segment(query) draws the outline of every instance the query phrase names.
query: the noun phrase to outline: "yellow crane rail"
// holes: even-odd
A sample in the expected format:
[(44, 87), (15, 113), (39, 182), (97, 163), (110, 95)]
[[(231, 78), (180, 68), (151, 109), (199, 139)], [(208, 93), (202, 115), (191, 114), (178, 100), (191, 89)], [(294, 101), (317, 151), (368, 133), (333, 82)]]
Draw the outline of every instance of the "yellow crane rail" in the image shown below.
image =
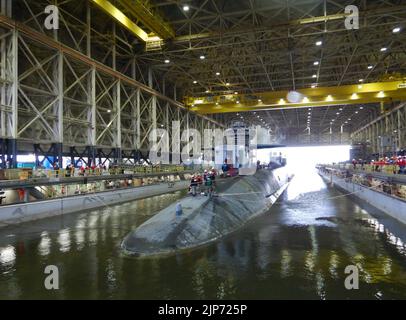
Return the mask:
[(385, 102), (406, 100), (406, 81), (401, 80), (354, 85), (350, 85), (331, 87), (322, 87), (299, 89), (292, 95), (295, 99), (289, 101), (289, 91), (277, 91), (263, 92), (255, 94), (240, 94), (210, 95), (199, 97), (185, 97), (185, 104), (192, 110), (201, 114), (227, 113), (236, 112), (298, 108), (319, 107), (339, 105), (348, 105)]
[[(90, 0), (115, 20), (141, 40), (147, 43), (150, 42), (162, 41), (164, 39), (173, 38), (176, 34), (171, 27), (158, 15), (154, 13), (146, 1), (134, 0), (118, 0), (115, 5), (107, 0)], [(131, 17), (140, 22), (140, 23), (151, 31), (150, 33), (141, 28)]]
[(169, 24), (154, 10), (153, 10), (148, 1), (144, 0), (118, 0), (117, 3), (122, 7), (132, 16), (133, 16), (154, 33), (161, 38), (165, 40), (175, 37), (175, 32)]

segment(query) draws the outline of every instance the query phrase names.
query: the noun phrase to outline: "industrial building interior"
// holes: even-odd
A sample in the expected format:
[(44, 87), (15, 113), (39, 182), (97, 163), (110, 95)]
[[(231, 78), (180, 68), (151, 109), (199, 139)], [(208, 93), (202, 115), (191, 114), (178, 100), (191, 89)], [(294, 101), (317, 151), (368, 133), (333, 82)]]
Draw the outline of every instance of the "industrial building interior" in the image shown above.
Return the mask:
[(406, 0), (0, 0), (0, 299), (151, 299), (155, 300), (314, 299), (406, 299)]

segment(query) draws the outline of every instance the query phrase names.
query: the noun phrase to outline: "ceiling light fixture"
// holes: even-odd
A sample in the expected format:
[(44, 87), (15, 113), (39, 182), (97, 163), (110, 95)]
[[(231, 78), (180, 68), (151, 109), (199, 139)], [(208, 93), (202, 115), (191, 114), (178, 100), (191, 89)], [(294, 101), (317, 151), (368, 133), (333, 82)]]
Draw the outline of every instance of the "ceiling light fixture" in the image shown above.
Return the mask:
[(385, 95), (384, 91), (380, 91), (377, 96), (379, 98), (384, 98), (385, 96)]
[(400, 27), (396, 27), (391, 31), (394, 33), (398, 33), (402, 30), (401, 29)]
[(351, 100), (357, 100), (359, 98), (357, 94), (355, 93), (353, 93), (351, 97)]

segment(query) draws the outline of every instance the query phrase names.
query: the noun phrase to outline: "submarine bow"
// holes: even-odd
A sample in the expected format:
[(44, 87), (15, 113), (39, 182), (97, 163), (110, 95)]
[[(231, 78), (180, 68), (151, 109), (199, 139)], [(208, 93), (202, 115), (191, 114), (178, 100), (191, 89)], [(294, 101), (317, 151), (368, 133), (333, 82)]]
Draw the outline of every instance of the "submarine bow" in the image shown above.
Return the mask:
[[(259, 169), (254, 175), (229, 178), (217, 181), (216, 191), (219, 196), (213, 197), (200, 196), (196, 197), (187, 196), (159, 212), (125, 237), (121, 245), (125, 252), (132, 255), (144, 256), (173, 253), (178, 250), (191, 248), (203, 245), (216, 240), (236, 230), (253, 218), (267, 211), (276, 201), (286, 188), (289, 180), (286, 167), (273, 170)], [(176, 217), (176, 206), (181, 203), (183, 214)]]

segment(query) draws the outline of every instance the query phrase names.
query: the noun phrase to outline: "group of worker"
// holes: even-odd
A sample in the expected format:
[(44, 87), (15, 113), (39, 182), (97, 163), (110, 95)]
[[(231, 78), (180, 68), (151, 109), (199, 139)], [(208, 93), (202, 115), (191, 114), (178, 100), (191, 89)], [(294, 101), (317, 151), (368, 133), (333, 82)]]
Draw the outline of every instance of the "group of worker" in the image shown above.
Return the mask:
[(365, 165), (370, 165), (372, 166), (374, 171), (379, 172), (381, 172), (384, 166), (397, 166), (394, 170), (395, 175), (396, 174), (406, 174), (406, 156), (395, 156), (391, 157), (382, 157), (376, 160), (372, 160), (369, 162), (365, 160), (359, 159), (360, 160), (353, 159), (352, 162), (353, 168), (356, 169), (357, 165), (361, 165), (361, 169), (364, 170)]
[[(86, 165), (82, 165), (77, 167), (79, 169), (78, 174), (80, 176), (84, 176), (88, 174), (93, 174), (97, 172), (100, 173), (105, 172), (107, 169), (106, 165), (100, 163), (99, 165), (92, 164), (91, 166)], [(67, 165), (65, 169), (65, 177), (73, 177), (75, 174), (75, 166), (71, 163)]]
[(190, 192), (194, 197), (199, 193), (205, 193), (203, 194), (207, 196), (207, 195), (211, 196), (213, 193), (215, 189), (215, 182), (217, 173), (215, 169), (213, 167), (210, 171), (206, 170), (205, 169), (203, 175), (196, 173), (192, 176), (190, 184)]

